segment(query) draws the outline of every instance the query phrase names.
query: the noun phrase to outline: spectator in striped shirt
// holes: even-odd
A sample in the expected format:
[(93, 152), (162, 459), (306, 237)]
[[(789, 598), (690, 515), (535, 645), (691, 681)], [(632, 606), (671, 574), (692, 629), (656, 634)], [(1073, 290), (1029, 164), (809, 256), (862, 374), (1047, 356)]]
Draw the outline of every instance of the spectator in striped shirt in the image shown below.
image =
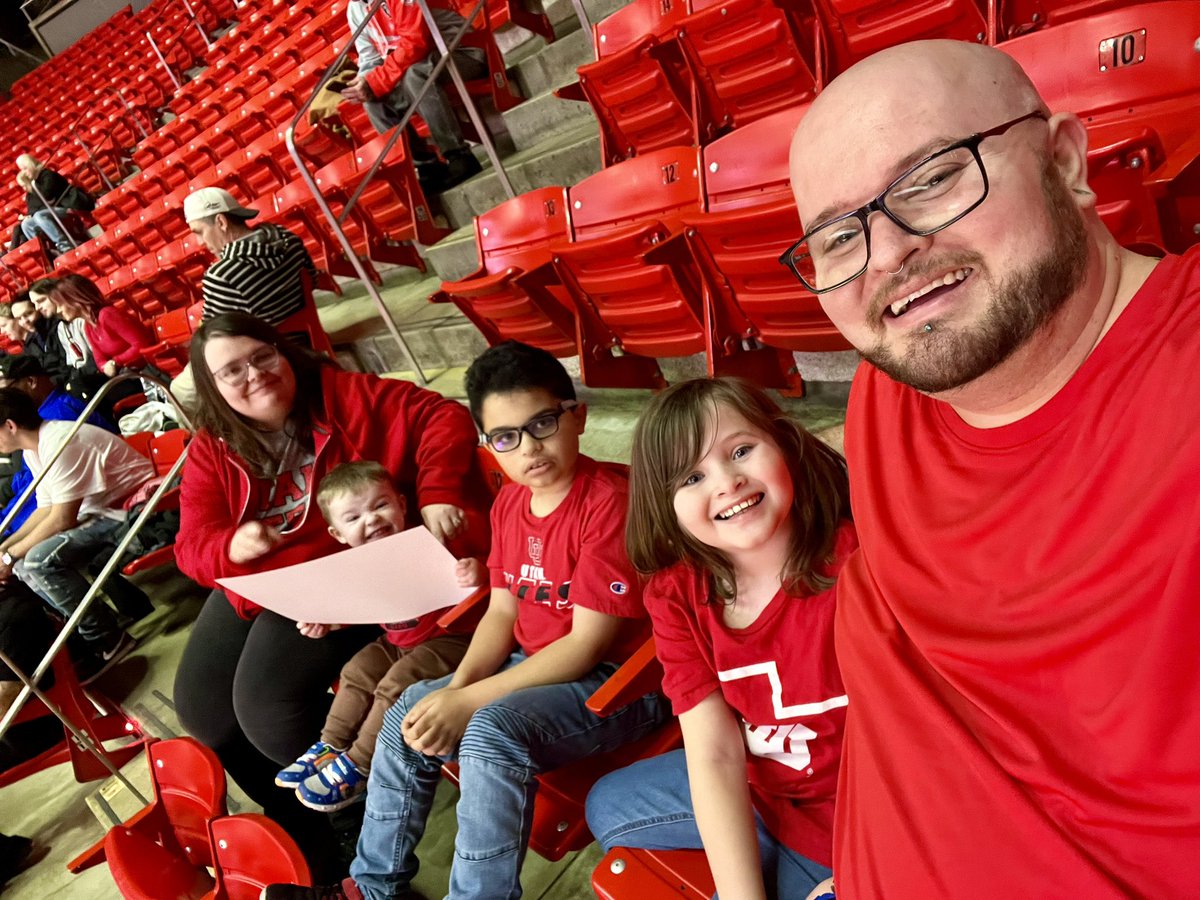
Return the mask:
[(304, 307), (305, 299), (300, 273), (303, 269), (315, 276), (314, 265), (300, 237), (272, 223), (251, 228), (248, 223), (258, 211), (241, 207), (230, 193), (220, 188), (206, 187), (193, 192), (184, 200), (184, 215), (190, 229), (217, 258), (203, 277), (204, 320), (228, 312), (247, 312), (275, 326)]

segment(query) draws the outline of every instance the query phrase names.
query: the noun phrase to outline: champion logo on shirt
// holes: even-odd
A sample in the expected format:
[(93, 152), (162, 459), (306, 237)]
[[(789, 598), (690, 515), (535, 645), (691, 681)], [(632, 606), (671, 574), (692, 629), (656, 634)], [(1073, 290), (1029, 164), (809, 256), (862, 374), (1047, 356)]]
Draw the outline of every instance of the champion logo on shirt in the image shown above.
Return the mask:
[(536, 566), (542, 566), (543, 538), (530, 535), (527, 539), (528, 543), (528, 556)]
[(628, 592), (629, 588), (627, 584), (617, 581), (610, 583), (610, 590), (617, 595), (623, 595)]

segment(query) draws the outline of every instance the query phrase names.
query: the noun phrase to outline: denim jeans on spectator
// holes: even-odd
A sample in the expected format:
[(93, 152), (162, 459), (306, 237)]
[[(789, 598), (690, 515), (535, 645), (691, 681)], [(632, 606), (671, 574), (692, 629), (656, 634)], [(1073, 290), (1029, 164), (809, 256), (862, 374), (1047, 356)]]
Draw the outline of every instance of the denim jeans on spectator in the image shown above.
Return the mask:
[[(52, 213), (47, 209), (41, 209), (21, 221), (21, 230), (27, 239), (34, 239), (39, 232), (47, 237), (56, 247), (61, 248), (69, 245), (68, 239), (56, 222)], [(56, 208), (55, 211), (64, 223), (68, 213), (67, 209)]]
[[(400, 122), (411, 103), (411, 99), (417, 95), (428, 80), (437, 61), (433, 55), (412, 64), (399, 82), (386, 97), (366, 102), (363, 109), (378, 133), (385, 133)], [(449, 82), (449, 77), (443, 73), (437, 84), (431, 86), (417, 107), (417, 111), (426, 122), (433, 142), (443, 154), (465, 146), (457, 117), (445, 93), (444, 82)], [(475, 79), (487, 75), (487, 65), (481, 51), (472, 48), (455, 51), (453, 58), (464, 80)]]
[[(530, 834), (537, 774), (639, 739), (660, 725), (669, 716), (666, 702), (659, 695), (646, 695), (606, 719), (587, 711), (585, 701), (618, 668), (605, 662), (576, 682), (541, 686), (514, 692), (474, 713), (456, 754), (460, 769), (460, 798), (457, 808), (458, 827), (448, 895), (452, 898), (515, 898), (521, 895), (519, 877)], [(422, 837), (444, 759), (415, 752), (404, 741), (400, 731), (404, 716), (422, 697), (449, 684), (449, 677), (410, 686), (385, 716), (368, 784), (366, 813), (351, 874), (365, 897), (374, 900), (393, 897), (409, 886), (419, 867), (415, 849)], [(520, 652), (512, 654), (503, 669), (518, 664), (526, 657)]]
[[(677, 751), (641, 761), (606, 776), (596, 783), (587, 799), (586, 810), (589, 827), (605, 851), (618, 847), (664, 850), (677, 849), (703, 849), (692, 804), (684, 751)], [(765, 888), (768, 898), (803, 898), (821, 881), (831, 876), (831, 869), (804, 857), (782, 844), (767, 831), (761, 819), (755, 815)]]
[[(115, 534), (122, 525), (120, 520), (97, 516), (74, 528), (58, 533), (36, 544), (14, 567), (17, 577), (60, 613), (68, 619), (79, 605), (91, 584), (82, 573), (95, 557), (109, 554), (115, 546)], [(118, 640), (121, 631), (114, 617), (102, 600), (93, 603), (79, 623), (79, 635), (88, 642), (96, 642), (104, 649), (108, 649)]]

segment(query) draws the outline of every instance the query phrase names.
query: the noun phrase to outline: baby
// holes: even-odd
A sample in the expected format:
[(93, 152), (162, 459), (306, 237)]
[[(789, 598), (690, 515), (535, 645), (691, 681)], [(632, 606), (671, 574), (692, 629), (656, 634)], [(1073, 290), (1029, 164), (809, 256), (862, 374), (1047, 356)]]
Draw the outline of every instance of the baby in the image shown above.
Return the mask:
[[(386, 633), (357, 653), (342, 669), (338, 688), (319, 741), (275, 777), (277, 786), (295, 789), (301, 804), (325, 812), (342, 808), (360, 798), (365, 790), (377, 735), (385, 713), (404, 690), (416, 682), (448, 675), (455, 670), (470, 644), (470, 635), (446, 634), (435, 623), (446, 610), (438, 610), (412, 620), (382, 625)], [(334, 539), (353, 548), (404, 530), (406, 505), (385, 468), (374, 461), (342, 463), (327, 474), (318, 487), (317, 500)], [(488, 574), (478, 559), (460, 559), (456, 572), (460, 586), (484, 586)], [(297, 623), (300, 632), (311, 638), (322, 638), (333, 626), (311, 623)]]

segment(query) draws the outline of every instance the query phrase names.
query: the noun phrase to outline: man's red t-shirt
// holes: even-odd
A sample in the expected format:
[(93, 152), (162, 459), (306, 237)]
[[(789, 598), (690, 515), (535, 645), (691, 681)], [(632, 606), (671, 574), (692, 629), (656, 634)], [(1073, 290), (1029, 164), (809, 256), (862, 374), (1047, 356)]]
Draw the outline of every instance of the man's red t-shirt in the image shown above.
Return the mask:
[(515, 636), (522, 649), (530, 656), (570, 632), (574, 604), (605, 614), (642, 621), (627, 623), (605, 659), (622, 663), (647, 638), (649, 630), (638, 580), (625, 552), (624, 536), (628, 499), (627, 473), (623, 466), (599, 463), (581, 454), (569, 493), (553, 512), (542, 518), (530, 513), (531, 490), (516, 484), (505, 485), (497, 497), (491, 512), (493, 542), (488, 562), (492, 586), (509, 590), (519, 600)]
[(850, 700), (835, 829), (835, 872), (839, 898), (1036, 898), (1200, 897), (1200, 466), (1200, 254), (1163, 259), (1074, 377), (1050, 402), (1019, 422), (986, 431), (969, 427), (949, 408), (862, 366), (852, 389), (845, 437), (861, 551), (848, 562), (838, 582), (837, 649)]
[[(677, 715), (686, 712), (716, 690), (739, 716), (747, 749), (747, 769), (754, 805), (771, 834), (796, 852), (823, 865), (830, 865), (835, 792), (847, 701), (834, 650), (834, 589), (807, 596), (791, 596), (780, 590), (749, 628), (731, 629), (724, 623), (721, 603), (711, 601), (708, 574), (682, 563), (654, 575), (646, 589), (646, 603), (653, 625), (656, 653), (664, 668), (663, 688)], [(834, 577), (857, 544), (852, 524), (846, 523), (839, 532), (833, 562), (822, 573)]]

